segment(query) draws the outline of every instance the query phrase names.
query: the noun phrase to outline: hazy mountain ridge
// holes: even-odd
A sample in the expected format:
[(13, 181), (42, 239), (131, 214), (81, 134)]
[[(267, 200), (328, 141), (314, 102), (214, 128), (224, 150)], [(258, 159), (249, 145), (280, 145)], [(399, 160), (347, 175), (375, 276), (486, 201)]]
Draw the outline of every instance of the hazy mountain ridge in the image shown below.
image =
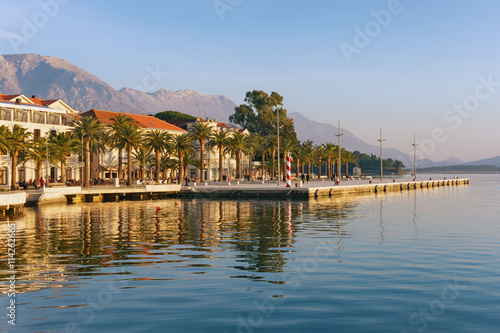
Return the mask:
[(34, 95), (46, 99), (61, 99), (77, 110), (85, 111), (93, 108), (141, 114), (155, 113), (167, 110), (175, 110), (188, 113), (196, 116), (217, 118), (221, 121), (227, 121), (230, 114), (234, 112), (235, 104), (225, 96), (217, 95), (205, 95), (195, 91), (187, 90), (172, 91), (161, 89), (153, 93), (147, 93), (129, 88), (124, 88), (118, 91), (100, 79), (67, 61), (53, 57), (30, 54), (0, 55), (0, 92), (6, 94), (22, 93), (29, 96)]
[(500, 167), (500, 156), (496, 156), (496, 157), (489, 158), (465, 163), (465, 165), (484, 165)]

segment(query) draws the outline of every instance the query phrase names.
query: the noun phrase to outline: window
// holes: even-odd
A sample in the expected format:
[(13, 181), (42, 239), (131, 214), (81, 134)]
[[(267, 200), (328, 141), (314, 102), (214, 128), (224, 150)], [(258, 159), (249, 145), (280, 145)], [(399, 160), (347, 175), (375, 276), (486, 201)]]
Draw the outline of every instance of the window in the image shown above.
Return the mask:
[(37, 141), (38, 141), (41, 135), (41, 130), (39, 129), (34, 129), (34, 140)]

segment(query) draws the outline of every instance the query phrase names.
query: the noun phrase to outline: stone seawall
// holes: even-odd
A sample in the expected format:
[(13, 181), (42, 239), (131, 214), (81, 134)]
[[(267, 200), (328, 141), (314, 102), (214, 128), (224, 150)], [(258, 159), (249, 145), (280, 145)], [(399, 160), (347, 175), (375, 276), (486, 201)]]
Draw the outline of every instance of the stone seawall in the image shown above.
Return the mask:
[(469, 184), (469, 179), (446, 179), (444, 180), (437, 180), (409, 182), (400, 182), (356, 185), (331, 185), (287, 188), (283, 186), (279, 187), (245, 185), (241, 186), (236, 185), (224, 187), (218, 186), (207, 186), (183, 187), (178, 195), (182, 197), (228, 198), (284, 198), (305, 199), (317, 197), (351, 195), (390, 192), (415, 190), (425, 188), (429, 188), (447, 186), (456, 186)]

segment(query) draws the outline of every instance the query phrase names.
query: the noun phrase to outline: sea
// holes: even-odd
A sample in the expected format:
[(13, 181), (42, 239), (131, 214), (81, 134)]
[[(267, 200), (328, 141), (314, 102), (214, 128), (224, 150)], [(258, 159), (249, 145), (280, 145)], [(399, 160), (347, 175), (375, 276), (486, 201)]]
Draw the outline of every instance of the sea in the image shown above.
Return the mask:
[[(303, 200), (251, 200), (175, 199), (65, 205), (49, 205), (24, 209), (20, 215), (6, 216), (0, 222), (0, 267), (2, 274), (0, 301), (0, 331), (5, 332), (398, 332), (500, 332), (500, 174), (495, 174), (459, 175), (470, 179), (470, 185), (427, 188), (409, 191)], [(455, 176), (420, 174), (421, 180)]]

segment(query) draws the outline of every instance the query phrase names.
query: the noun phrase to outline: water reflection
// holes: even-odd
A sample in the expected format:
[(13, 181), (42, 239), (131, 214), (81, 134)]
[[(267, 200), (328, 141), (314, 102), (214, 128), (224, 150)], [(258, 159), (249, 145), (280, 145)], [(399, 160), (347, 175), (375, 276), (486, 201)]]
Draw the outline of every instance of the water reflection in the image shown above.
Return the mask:
[[(288, 259), (285, 254), (293, 250), (296, 233), (304, 223), (326, 231), (337, 240), (339, 257), (342, 251), (342, 238), (350, 236), (342, 219), (354, 210), (355, 201), (340, 199), (319, 200), (311, 202), (289, 201), (218, 201), (202, 199), (198, 200), (168, 200), (151, 202), (128, 202), (51, 206), (25, 209), (23, 216), (17, 219), (17, 260), (19, 291), (24, 292), (55, 285), (55, 280), (61, 283), (73, 280), (77, 277), (102, 275), (104, 267), (147, 266), (175, 262), (188, 266), (191, 259), (215, 259), (218, 252), (233, 251), (236, 263), (232, 268), (241, 271), (252, 272), (241, 276), (256, 278), (258, 272), (281, 272)], [(1, 270), (8, 269), (4, 250), (0, 262)]]

